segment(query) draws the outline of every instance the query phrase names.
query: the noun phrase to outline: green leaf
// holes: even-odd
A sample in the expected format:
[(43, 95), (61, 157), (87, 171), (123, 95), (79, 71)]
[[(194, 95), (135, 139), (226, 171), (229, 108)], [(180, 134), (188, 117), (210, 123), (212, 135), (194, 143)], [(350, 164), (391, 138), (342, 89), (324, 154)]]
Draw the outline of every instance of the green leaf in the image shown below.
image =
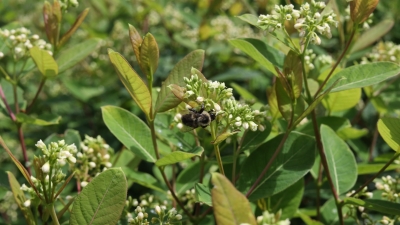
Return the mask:
[[(321, 217), (322, 215), (321, 222), (325, 225), (333, 225), (340, 224), (339, 222), (339, 218), (337, 208), (335, 203), (335, 199), (333, 197), (324, 203), (324, 204), (320, 209)], [(345, 221), (344, 225), (345, 224), (354, 224), (354, 218), (348, 217), (344, 219)], [(349, 212), (349, 207), (343, 207), (342, 210), (342, 214), (347, 215), (345, 214)]]
[(217, 145), (228, 138), (229, 137), (239, 132), (240, 131), (235, 131), (231, 132), (225, 131), (227, 132), (224, 132), (220, 134), (216, 137), (216, 139), (211, 142), (213, 145)]
[[(380, 171), (386, 164), (382, 164), (359, 164), (357, 165), (358, 169), (358, 175), (373, 174), (374, 174)], [(391, 164), (384, 170), (387, 171), (400, 169), (400, 165), (396, 164)]]
[(176, 182), (176, 191), (178, 194), (182, 194), (187, 190), (193, 188), (195, 184), (199, 182), (201, 171), (201, 170), (205, 171), (209, 170), (212, 164), (213, 163), (206, 162), (204, 165), (204, 169), (203, 167), (199, 161), (198, 161), (194, 163), (185, 168), (178, 176)]
[(141, 60), (140, 53), (140, 47), (143, 41), (142, 37), (136, 29), (135, 27), (130, 24), (129, 25), (129, 34), (132, 47), (137, 60), (140, 66), (141, 65), (140, 58)]
[(275, 92), (276, 94), (279, 111), (284, 119), (289, 123), (290, 123), (292, 119), (292, 115), (293, 109), (292, 100), (290, 97), (290, 95), (284, 87), (281, 79), (277, 79), (275, 85)]
[(265, 127), (264, 131), (260, 131), (258, 130), (255, 132), (247, 132), (245, 136), (244, 134), (244, 139), (242, 142), (241, 152), (242, 151), (249, 151), (251, 152), (256, 149), (263, 143), (266, 141), (271, 131), (271, 125), (267, 120), (266, 124), (263, 124)]
[(117, 224), (118, 221), (124, 208), (127, 195), (127, 182), (124, 174), (121, 168), (111, 168), (101, 173), (92, 180), (83, 190), (78, 196), (74, 202), (70, 220), (70, 225), (82, 225), (89, 224), (93, 225), (100, 224), (98, 225), (109, 224)]
[(59, 66), (59, 73), (61, 73), (65, 71), (75, 65), (81, 61), (94, 51), (97, 47), (101, 39), (96, 38), (92, 38), (84, 41), (73, 46), (65, 50), (60, 52), (59, 56), (56, 60)]
[(285, 58), (283, 72), (284, 75), (290, 84), (291, 89), (293, 93), (293, 95), (295, 99), (299, 98), (302, 91), (303, 79), (303, 73), (301, 59), (299, 55), (291, 49)]
[(150, 174), (138, 171), (135, 171), (131, 169), (128, 167), (124, 167), (122, 168), (127, 177), (129, 181), (133, 181), (133, 182), (145, 187), (158, 191), (165, 194), (166, 192), (160, 184), (160, 182)]
[(66, 43), (79, 27), (87, 15), (89, 11), (89, 8), (87, 8), (80, 14), (79, 14), (74, 23), (68, 31), (63, 35), (58, 44), (58, 48), (59, 47)]
[(231, 82), (230, 85), (235, 91), (239, 93), (240, 97), (247, 101), (257, 101), (257, 98), (248, 90), (244, 88), (238, 84)]
[(354, 88), (356, 89), (351, 89), (334, 93), (332, 93), (328, 94), (326, 98), (322, 101), (322, 103), (326, 109), (332, 112), (346, 110), (354, 107), (359, 101), (361, 97), (361, 88)]
[(140, 64), (139, 64), (141, 69), (148, 78), (148, 80), (152, 80), (152, 78), (157, 69), (158, 65), (159, 55), (159, 51), (157, 43), (153, 35), (149, 33), (147, 34), (146, 34), (140, 46)]
[(400, 141), (400, 119), (398, 118), (384, 117), (380, 119), (379, 120), (377, 126), (378, 130), (380, 134), (384, 140), (393, 150), (398, 152), (400, 148), (399, 149)]
[(192, 133), (188, 132), (182, 132), (177, 128), (170, 129), (170, 125), (173, 121), (173, 117), (169, 114), (165, 113), (159, 113), (156, 117), (154, 123), (155, 123), (156, 131), (158, 137), (167, 141), (173, 145), (174, 145), (180, 150), (184, 151), (188, 151), (194, 148), (195, 146), (195, 139)]
[(367, 29), (364, 33), (360, 35), (352, 47), (350, 53), (353, 53), (363, 49), (369, 46), (375, 42), (379, 40), (393, 28), (394, 22), (392, 19), (385, 19), (387, 20), (383, 20), (374, 26), (369, 29)]
[(330, 174), (333, 181), (334, 186), (338, 193), (338, 194), (342, 194), (350, 190), (354, 185), (357, 179), (357, 166), (356, 161), (354, 155), (351, 151), (346, 143), (339, 137), (336, 134), (331, 128), (325, 125), (321, 125), (321, 136), (322, 142), (326, 156)]
[(80, 147), (81, 139), (79, 132), (79, 131), (71, 129), (67, 129), (64, 133), (64, 134), (61, 135), (54, 133), (47, 137), (44, 141), (45, 144), (49, 144), (52, 142), (57, 142), (61, 140), (65, 140), (65, 143), (69, 145), (71, 144), (75, 144), (79, 150)]
[(19, 113), (16, 115), (18, 123), (31, 124), (42, 126), (46, 126), (50, 125), (59, 124), (60, 119), (61, 121), (61, 116), (59, 116), (53, 115), (48, 118), (42, 118), (44, 119), (38, 118), (34, 118), (33, 116), (25, 114), (26, 113)]
[(138, 105), (148, 118), (150, 118), (152, 102), (151, 95), (148, 88), (144, 82), (141, 78), (122, 55), (109, 49), (108, 53), (111, 61), (118, 73), (119, 77), (121, 81), (132, 97)]
[(218, 173), (212, 173), (211, 181), (214, 186), (211, 191), (212, 197), (212, 202), (215, 220), (218, 225), (239, 225), (245, 223), (253, 225), (257, 224), (249, 203), (246, 197), (236, 189), (228, 179), (224, 176)]
[(8, 180), (15, 200), (17, 204), (21, 210), (25, 218), (28, 225), (35, 225), (36, 223), (32, 212), (30, 208), (31, 207), (28, 207), (24, 206), (25, 201), (27, 200), (23, 192), (20, 188), (21, 188), (20, 185), (13, 174), (11, 172), (7, 171), (8, 176)]
[(333, 88), (331, 92), (335, 92), (357, 88), (364, 87), (379, 83), (385, 80), (395, 76), (400, 73), (400, 65), (390, 62), (376, 62), (374, 63), (362, 64), (349, 67), (342, 70), (333, 75), (329, 80), (323, 89), (327, 91), (326, 87), (330, 87), (338, 79), (343, 77), (346, 79), (339, 81), (337, 85)]
[(257, 22), (259, 18), (256, 16), (252, 14), (244, 14), (236, 17), (254, 26), (258, 26), (258, 22)]
[(295, 183), (283, 191), (277, 194), (272, 196), (270, 199), (270, 204), (272, 207), (272, 212), (274, 213), (278, 213), (280, 209), (281, 211), (282, 209), (281, 214), (280, 220), (289, 219), (293, 217), (297, 211), (303, 197), (304, 189), (304, 182), (302, 178)]
[(155, 164), (159, 167), (177, 163), (196, 156), (201, 156), (204, 150), (202, 147), (198, 146), (191, 151), (192, 152), (175, 151), (157, 160)]
[(325, 92), (321, 94), (303, 111), (301, 115), (297, 117), (295, 121), (292, 125), (292, 127), (294, 127), (302, 121), (307, 115), (311, 113), (311, 112), (323, 99), (324, 98), (329, 94), (332, 89), (341, 79), (337, 79)]
[(357, 139), (362, 137), (368, 134), (368, 129), (364, 128), (363, 129), (359, 129), (351, 127), (347, 127), (338, 131), (337, 133), (340, 138), (346, 141), (352, 139)]
[(47, 50), (41, 49), (37, 46), (33, 46), (29, 51), (31, 56), (42, 75), (47, 78), (51, 78), (55, 77), (58, 73), (58, 66), (56, 62), (52, 56), (51, 56)]
[(201, 183), (197, 183), (196, 185), (195, 183), (195, 195), (197, 202), (200, 202), (205, 204), (209, 206), (212, 206), (211, 189), (207, 186)]
[(155, 162), (156, 160), (155, 153), (150, 130), (146, 124), (135, 115), (124, 109), (118, 107), (110, 106), (103, 106), (102, 109), (103, 120), (108, 128), (114, 135), (118, 140), (134, 153), (138, 156), (145, 160), (149, 162)]
[[(315, 140), (309, 136), (295, 132), (289, 133), (289, 135), (276, 159), (272, 163), (271, 167), (262, 178), (260, 183), (256, 187), (253, 192), (249, 197), (250, 201), (272, 196), (284, 190), (299, 180), (310, 170), (313, 165), (315, 157)], [(267, 161), (271, 158), (283, 137), (283, 133), (257, 148), (245, 161), (242, 166), (241, 173), (238, 182), (238, 189), (245, 194), (250, 188), (264, 169)]]
[[(190, 53), (177, 63), (170, 73), (167, 78), (162, 84), (161, 89), (157, 98), (155, 112), (164, 112), (177, 106), (181, 101), (173, 94), (168, 86), (174, 84), (180, 86), (186, 85), (183, 79), (185, 77), (191, 78), (191, 71), (192, 67), (201, 70), (203, 66), (204, 58), (204, 50), (196, 50)], [(206, 82), (207, 80), (203, 77), (198, 77)]]
[(278, 75), (275, 69), (275, 66), (282, 68), (284, 59), (284, 54), (281, 52), (261, 41), (257, 39), (246, 38), (242, 39), (229, 39), (229, 43), (235, 47), (240, 49), (267, 69), (276, 76)]
[(367, 199), (363, 200), (355, 198), (347, 197), (343, 199), (343, 203), (352, 205), (361, 206), (367, 209), (379, 212), (385, 214), (396, 215), (396, 216), (400, 215), (400, 204), (383, 200), (375, 199)]

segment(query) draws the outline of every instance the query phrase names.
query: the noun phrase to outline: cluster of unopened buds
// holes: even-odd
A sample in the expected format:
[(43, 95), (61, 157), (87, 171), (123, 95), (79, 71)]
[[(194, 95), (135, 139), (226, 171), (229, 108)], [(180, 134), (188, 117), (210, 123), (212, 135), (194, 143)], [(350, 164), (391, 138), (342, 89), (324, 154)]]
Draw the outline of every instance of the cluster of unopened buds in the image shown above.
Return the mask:
[(84, 140), (81, 144), (81, 151), (76, 154), (77, 158), (77, 163), (71, 166), (71, 170), (75, 171), (75, 177), (81, 181), (81, 186), (85, 187), (91, 179), (100, 173), (108, 168), (112, 167), (112, 163), (110, 161), (111, 156), (114, 152), (112, 148), (107, 144), (105, 142), (101, 136), (94, 138), (86, 135)]
[(78, 7), (79, 3), (78, 0), (62, 0), (58, 1), (60, 2), (61, 9), (66, 10), (70, 7)]
[(371, 52), (367, 53), (362, 59), (361, 64), (366, 64), (371, 62), (388, 61), (389, 61), (400, 64), (400, 45), (396, 45), (395, 43), (391, 42), (380, 42), (376, 45), (375, 45)]
[[(11, 55), (14, 59), (18, 59), (29, 56), (29, 51), (32, 47), (37, 46), (41, 49), (46, 49), (52, 56), (51, 48), (51, 44), (47, 43), (36, 34), (31, 34), (31, 31), (23, 27), (19, 28), (7, 30), (9, 29), (0, 29), (0, 41), (5, 43), (8, 48)], [(0, 51), (0, 59), (4, 57), (5, 53)]]
[[(42, 151), (43, 155), (37, 157), (35, 156), (33, 165), (36, 172), (36, 177), (32, 176), (30, 178), (33, 184), (38, 192), (41, 196), (36, 196), (36, 194), (32, 187), (29, 187), (24, 184), (21, 186), (21, 190), (29, 193), (34, 198), (38, 197), (42, 199), (53, 199), (54, 196), (49, 196), (51, 193), (54, 194), (48, 187), (56, 188), (58, 184), (63, 183), (65, 180), (66, 175), (61, 168), (67, 163), (72, 164), (76, 163), (75, 155), (77, 151), (75, 144), (67, 145), (63, 139), (57, 142), (52, 142), (46, 146), (46, 144), (41, 140), (37, 142), (36, 146)], [(29, 198), (24, 204), (25, 207), (27, 207), (31, 204), (31, 200)], [(45, 193), (47, 189), (47, 193)]]
[(400, 183), (400, 179), (399, 177), (393, 178), (392, 176), (388, 175), (386, 176), (381, 178), (380, 181), (375, 181), (375, 185), (377, 189), (382, 191), (382, 197), (390, 201), (395, 202), (399, 202), (399, 199), (400, 193), (398, 192)]
[(333, 19), (337, 16), (333, 12), (329, 12), (321, 14), (321, 12), (326, 6), (324, 2), (316, 2), (315, 0), (311, 0), (311, 4), (307, 3), (307, 2), (300, 6), (300, 10), (296, 10), (292, 4), (283, 6), (277, 4), (271, 14), (259, 16), (258, 24), (261, 28), (270, 32), (277, 30), (284, 30), (286, 21), (293, 21), (294, 27), (299, 33), (299, 37), (303, 38), (304, 37), (309, 38), (311, 42), (317, 45), (321, 45), (321, 40), (316, 31), (320, 34), (324, 35), (328, 38), (332, 38), (331, 26), (337, 27), (338, 22)]

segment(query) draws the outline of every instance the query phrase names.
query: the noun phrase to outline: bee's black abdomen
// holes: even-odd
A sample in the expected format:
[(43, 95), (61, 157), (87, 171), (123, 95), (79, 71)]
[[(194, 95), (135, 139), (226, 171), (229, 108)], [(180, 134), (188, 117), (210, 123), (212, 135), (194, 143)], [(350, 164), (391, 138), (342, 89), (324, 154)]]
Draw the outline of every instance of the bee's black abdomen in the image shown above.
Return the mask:
[(197, 123), (196, 119), (193, 114), (185, 114), (184, 116), (183, 114), (181, 119), (183, 124), (190, 127), (196, 128), (198, 127), (198, 123)]

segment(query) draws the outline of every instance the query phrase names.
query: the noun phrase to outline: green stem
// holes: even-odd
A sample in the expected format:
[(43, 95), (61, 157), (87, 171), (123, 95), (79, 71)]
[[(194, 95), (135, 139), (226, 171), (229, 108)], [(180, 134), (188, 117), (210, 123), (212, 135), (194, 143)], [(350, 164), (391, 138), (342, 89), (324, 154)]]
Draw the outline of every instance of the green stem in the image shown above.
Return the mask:
[[(225, 176), (221, 155), (220, 156), (219, 144), (214, 144), (214, 150), (217, 162), (218, 162), (219, 170), (221, 174)], [(216, 141), (216, 133), (217, 127), (215, 122), (212, 122), (210, 125), (211, 134), (213, 142), (215, 139)]]
[(392, 157), (390, 161), (389, 161), (373, 176), (368, 180), (360, 187), (353, 193), (349, 196), (352, 197), (354, 197), (357, 193), (361, 192), (364, 188), (365, 187), (369, 184), (376, 178), (384, 172), (389, 165), (393, 163), (394, 160), (398, 159), (399, 156), (400, 158), (400, 152), (396, 152), (393, 157)]
[(57, 217), (54, 205), (54, 203), (52, 203), (51, 207), (52, 209), (50, 213), (51, 213), (52, 220), (54, 225), (60, 225), (60, 224)]
[(38, 89), (33, 99), (29, 105), (26, 110), (26, 113), (28, 113), (31, 109), (38, 97), (38, 96), (40, 93), (43, 87), (44, 86), (47, 79), (44, 76), (41, 81)]
[(279, 145), (263, 170), (260, 174), (257, 179), (247, 193), (246, 192), (246, 197), (249, 197), (251, 193), (252, 193), (265, 175), (268, 170), (272, 165), (273, 162), (276, 158), (280, 152), (283, 147), (283, 146), (291, 131), (289, 128), (284, 135)]
[(345, 48), (340, 56), (337, 60), (333, 67), (332, 68), (328, 75), (323, 82), (317, 91), (314, 96), (314, 98), (318, 96), (318, 95), (322, 90), (323, 88), (326, 84), (329, 79), (332, 75), (336, 68), (342, 60), (344, 57), (349, 48), (352, 41), (354, 37), (356, 30), (353, 26), (353, 30), (351, 34), (350, 38), (347, 43), (345, 47)]
[[(164, 181), (166, 184), (171, 194), (174, 199), (182, 209), (187, 216), (188, 216), (191, 221), (195, 220), (194, 219), (191, 213), (185, 208), (183, 204), (179, 199), (176, 194), (171, 184), (168, 180), (164, 171), (162, 168), (158, 167), (158, 169), (159, 169)], [(157, 160), (158, 159), (160, 159), (160, 155), (159, 153), (157, 144), (156, 139), (156, 135), (155, 131), (154, 120), (150, 120), (152, 121), (149, 121), (149, 126), (151, 131), (152, 139), (153, 144)]]

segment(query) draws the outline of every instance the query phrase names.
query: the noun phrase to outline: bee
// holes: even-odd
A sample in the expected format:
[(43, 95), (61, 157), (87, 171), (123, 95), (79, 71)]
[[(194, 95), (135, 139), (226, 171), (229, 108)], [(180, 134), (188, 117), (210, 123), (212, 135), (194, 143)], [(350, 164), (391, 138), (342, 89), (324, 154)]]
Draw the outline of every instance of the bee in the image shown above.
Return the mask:
[(215, 112), (213, 110), (209, 111), (205, 111), (204, 105), (203, 103), (200, 110), (196, 110), (195, 108), (189, 108), (189, 113), (182, 115), (181, 119), (183, 124), (189, 127), (196, 128), (200, 126), (200, 127), (205, 128), (214, 120), (215, 120), (216, 116)]

